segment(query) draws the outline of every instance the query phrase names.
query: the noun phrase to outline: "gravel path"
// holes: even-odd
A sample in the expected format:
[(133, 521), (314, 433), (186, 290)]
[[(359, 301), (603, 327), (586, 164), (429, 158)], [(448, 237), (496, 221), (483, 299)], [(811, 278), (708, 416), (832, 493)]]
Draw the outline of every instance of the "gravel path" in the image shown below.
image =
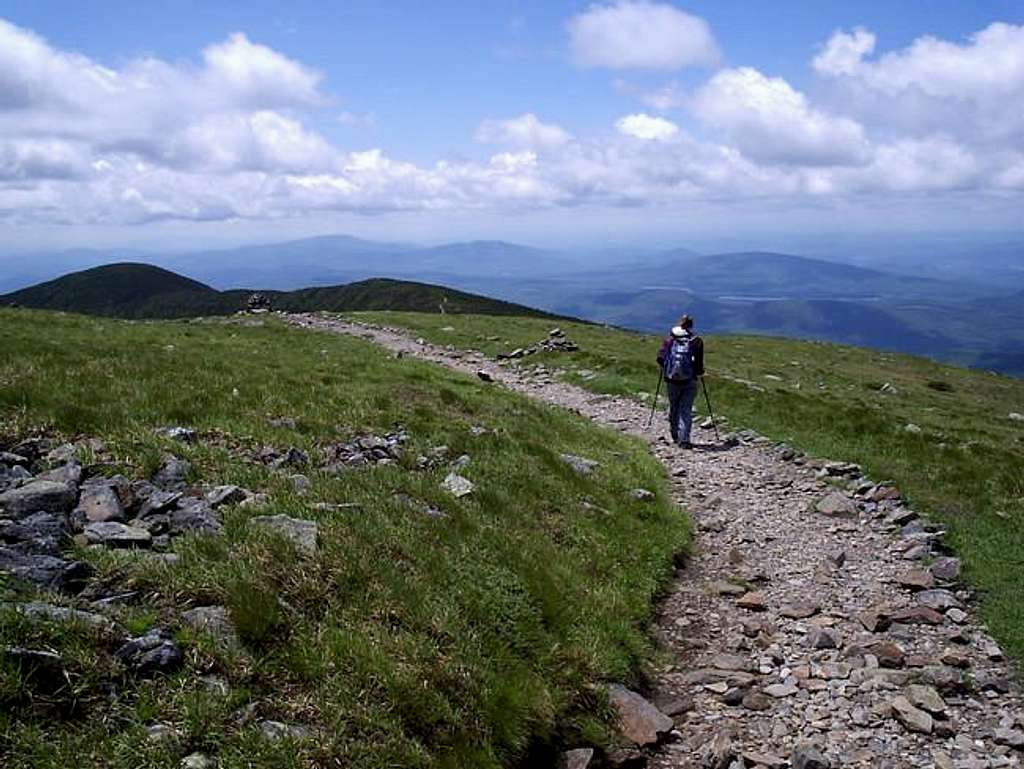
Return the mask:
[(949, 769), (1019, 766), (1024, 748), (1024, 706), (1009, 662), (972, 614), (969, 590), (959, 582), (959, 562), (942, 553), (942, 533), (901, 504), (897, 490), (865, 479), (856, 466), (813, 459), (748, 432), (716, 444), (711, 430), (695, 429), (696, 450), (684, 452), (668, 444), (663, 415), (646, 431), (648, 410), (636, 401), (593, 394), (532, 370), (498, 363), (480, 354), (420, 343), (397, 330), (294, 314), (287, 319), (296, 326), (362, 336), (394, 351), (470, 373), (485, 372), (502, 386), (577, 412), (601, 424), (642, 438), (669, 472), (678, 502), (692, 513), (698, 531), (694, 555), (659, 608), (656, 634), (667, 654), (651, 683), (651, 699), (674, 720), (675, 730), (657, 743), (613, 757), (621, 765), (646, 765), (655, 769), (763, 767), (935, 767)]

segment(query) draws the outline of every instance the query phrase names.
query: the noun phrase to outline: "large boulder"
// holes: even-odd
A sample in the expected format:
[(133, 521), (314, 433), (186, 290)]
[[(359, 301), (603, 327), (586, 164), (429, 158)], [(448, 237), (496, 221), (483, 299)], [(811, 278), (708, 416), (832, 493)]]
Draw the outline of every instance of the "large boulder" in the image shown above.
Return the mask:
[(67, 484), (51, 481), (35, 480), (0, 494), (0, 509), (9, 517), (18, 519), (36, 512), (67, 513), (74, 507), (77, 496), (77, 489)]

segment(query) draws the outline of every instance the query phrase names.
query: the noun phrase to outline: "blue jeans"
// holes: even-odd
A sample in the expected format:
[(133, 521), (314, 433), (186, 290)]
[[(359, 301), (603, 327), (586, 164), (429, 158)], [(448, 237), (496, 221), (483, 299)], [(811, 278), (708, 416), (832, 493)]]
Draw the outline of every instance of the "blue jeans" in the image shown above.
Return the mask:
[(682, 382), (667, 381), (669, 401), (669, 422), (673, 442), (680, 444), (689, 443), (691, 439), (692, 417), (692, 408), (697, 392), (697, 379), (693, 379)]

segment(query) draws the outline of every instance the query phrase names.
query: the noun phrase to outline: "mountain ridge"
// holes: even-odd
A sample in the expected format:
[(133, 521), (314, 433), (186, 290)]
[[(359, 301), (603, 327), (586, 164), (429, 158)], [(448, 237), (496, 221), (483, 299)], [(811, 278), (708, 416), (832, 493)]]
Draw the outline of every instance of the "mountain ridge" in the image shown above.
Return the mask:
[[(128, 318), (167, 318), (230, 314), (243, 309), (254, 289), (234, 289), (219, 291), (206, 284), (154, 265), (128, 262), (91, 268), (68, 274), (56, 279), (0, 296), (0, 304)], [(373, 278), (341, 285), (302, 288), (294, 291), (257, 290), (267, 297), (275, 308), (291, 311), (401, 310), (556, 318), (564, 317), (522, 305), (432, 284), (386, 278)]]

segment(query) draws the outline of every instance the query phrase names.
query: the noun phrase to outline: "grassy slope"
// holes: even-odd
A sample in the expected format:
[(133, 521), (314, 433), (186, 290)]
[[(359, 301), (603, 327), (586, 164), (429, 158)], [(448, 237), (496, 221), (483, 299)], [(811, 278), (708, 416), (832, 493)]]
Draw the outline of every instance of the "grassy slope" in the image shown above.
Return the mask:
[[(223, 538), (178, 540), (179, 566), (160, 566), (126, 552), (82, 551), (107, 576), (147, 597), (144, 604), (123, 608), (119, 621), (137, 633), (158, 622), (178, 626), (179, 613), (195, 605), (226, 603), (247, 642), (233, 653), (180, 631), (189, 662), (185, 672), (149, 683), (123, 679), (109, 656), (117, 641), (0, 613), (0, 634), (6, 644), (54, 648), (69, 662), (69, 685), (54, 696), (36, 692), (11, 669), (0, 666), (0, 764), (9, 767), (58, 767), (84, 763), (115, 767), (173, 767), (193, 749), (217, 755), (220, 766), (491, 767), (512, 765), (548, 739), (602, 740), (601, 707), (590, 685), (598, 680), (630, 678), (650, 648), (644, 631), (651, 602), (689, 536), (687, 520), (671, 505), (662, 471), (639, 444), (568, 414), (419, 362), (395, 359), (363, 340), (287, 329), (271, 322), (259, 327), (213, 323), (134, 323), (0, 309), (0, 442), (43, 428), (63, 435), (103, 436), (131, 476), (144, 476), (168, 448), (194, 462), (200, 480), (270, 491), (273, 500), (265, 509), (227, 509)], [(175, 423), (223, 433), (237, 446), (312, 447), (367, 431), (386, 432), (398, 421), (411, 433), (407, 462), (328, 477), (311, 472), (312, 493), (296, 497), (284, 475), (244, 461), (211, 439), (188, 447), (153, 435), (153, 427)], [(321, 555), (303, 557), (284, 542), (246, 529), (248, 516), (277, 513), (315, 519), (321, 524)], [(473, 459), (462, 472), (478, 485), (474, 495), (457, 501), (438, 488), (447, 468), (415, 471), (415, 455), (441, 443)], [(268, 743), (236, 717), (245, 704), (255, 702), (259, 716), (321, 728), (321, 736), (300, 745)], [(577, 477), (557, 456), (563, 450), (593, 457), (603, 465), (592, 477)], [(147, 742), (143, 726), (154, 721), (174, 724), (182, 738), (160, 746)], [(392, 495), (399, 490), (447, 511), (437, 520), (411, 510)], [(199, 673), (216, 673), (231, 683), (226, 697), (201, 683)], [(315, 502), (356, 502), (362, 509), (337, 512), (314, 509)], [(656, 491), (654, 503), (633, 502), (628, 490), (640, 486)], [(296, 429), (273, 428), (267, 416), (293, 416)], [(469, 427), (480, 424), (499, 432), (473, 438)]]
[[(730, 418), (732, 425), (750, 427), (776, 439), (789, 442), (815, 455), (859, 462), (874, 479), (894, 479), (914, 506), (947, 525), (952, 543), (964, 559), (969, 580), (984, 593), (983, 611), (992, 631), (1019, 660), (1024, 658), (1024, 605), (1019, 599), (1024, 563), (1024, 425), (1007, 419), (1010, 412), (1024, 413), (1024, 380), (942, 365), (924, 359), (828, 344), (757, 337), (720, 337), (707, 339), (708, 386), (715, 409)], [(569, 380), (600, 392), (650, 396), (658, 379), (653, 360), (659, 339), (628, 332), (563, 323), (564, 330), (583, 347), (576, 355), (540, 354), (527, 361), (561, 369)], [(433, 341), (495, 353), (534, 342), (546, 335), (551, 323), (511, 318), (497, 325), (484, 318), (443, 319), (427, 315), (388, 313), (359, 316), (406, 328)], [(725, 379), (725, 375), (757, 383), (765, 392)], [(907, 433), (903, 428), (910, 422), (922, 428), (921, 434)], [(878, 391), (887, 381), (897, 389), (895, 395)]]

